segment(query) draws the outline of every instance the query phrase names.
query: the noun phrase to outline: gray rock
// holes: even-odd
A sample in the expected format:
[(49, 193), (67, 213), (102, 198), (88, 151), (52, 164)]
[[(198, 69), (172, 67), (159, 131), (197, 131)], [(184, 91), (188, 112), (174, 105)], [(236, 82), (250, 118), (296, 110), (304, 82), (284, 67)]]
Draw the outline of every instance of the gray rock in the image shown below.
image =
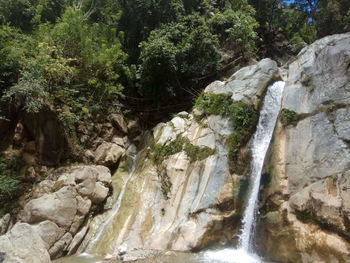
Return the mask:
[(120, 114), (113, 114), (110, 116), (110, 120), (113, 126), (114, 127), (118, 130), (124, 133), (125, 135), (128, 131), (128, 127), (126, 122), (125, 121), (124, 117)]
[(256, 105), (265, 91), (268, 85), (274, 80), (278, 78), (279, 74), (278, 68), (276, 62), (270, 59), (263, 59), (255, 65), (245, 67), (241, 69), (231, 76), (228, 82), (223, 86), (223, 83), (217, 81), (209, 85), (205, 90), (206, 93), (219, 93), (228, 94), (232, 95), (232, 100), (237, 101), (242, 101)]
[(0, 235), (2, 235), (6, 233), (10, 226), (11, 222), (11, 218), (10, 214), (6, 214), (1, 218), (0, 219)]
[(75, 235), (71, 243), (68, 248), (68, 255), (71, 255), (75, 253), (79, 246), (86, 234), (88, 230), (88, 226), (85, 226)]
[(112, 180), (110, 172), (108, 168), (103, 166), (87, 165), (64, 167), (56, 170), (50, 175), (48, 179), (42, 182), (34, 188), (35, 198), (25, 204), (24, 209), (21, 214), (21, 219), (26, 223), (34, 224), (33, 229), (37, 232), (44, 242), (46, 248), (49, 252), (51, 258), (56, 258), (74, 248), (78, 245), (76, 238), (73, 247), (68, 248), (73, 237), (83, 225), (86, 217), (91, 211), (93, 202), (95, 204), (103, 202), (107, 197)]
[(138, 120), (130, 120), (128, 123), (128, 136), (130, 139), (134, 139), (135, 138), (141, 134), (141, 130)]
[[(350, 225), (350, 176), (349, 172), (350, 164), (350, 150), (349, 145), (350, 133), (350, 76), (349, 68), (350, 46), (350, 33), (330, 36), (317, 41), (302, 50), (295, 61), (290, 66), (283, 97), (282, 107), (296, 112), (299, 120), (295, 126), (291, 125), (286, 127), (278, 126), (274, 135), (268, 174), (272, 175), (272, 179), (264, 193), (263, 200), (268, 203), (263, 207), (274, 207), (273, 211), (267, 211), (266, 218), (274, 212), (273, 220), (266, 220), (262, 227), (265, 242), (262, 246), (263, 251), (269, 251), (272, 259), (278, 261), (285, 262), (289, 261), (306, 263), (315, 262), (325, 263), (332, 262), (348, 262), (350, 255)], [(289, 244), (288, 247), (279, 244)], [(289, 251), (295, 251), (293, 256)]]
[(77, 201), (76, 199), (77, 193), (74, 188), (67, 186), (52, 194), (47, 194), (37, 199), (31, 200), (25, 205), (24, 210), (23, 221), (32, 224), (38, 223), (47, 220), (49, 220), (55, 223), (59, 226), (65, 229), (69, 229), (77, 212)]
[[(232, 193), (234, 186), (233, 177), (230, 173), (228, 162), (228, 151), (225, 139), (233, 132), (232, 125), (227, 117), (219, 116), (209, 116), (203, 119), (201, 126), (194, 119), (192, 114), (179, 114), (167, 123), (160, 123), (153, 130), (152, 142), (164, 145), (168, 145), (180, 136), (185, 137), (193, 146), (213, 148), (215, 152), (202, 160), (191, 161), (190, 152), (180, 151), (164, 159), (160, 165), (155, 165), (150, 159), (148, 154), (139, 154), (135, 165), (135, 169), (127, 184), (117, 214), (113, 209), (92, 221), (89, 225), (90, 229), (82, 243), (79, 253), (85, 247), (91, 237), (104, 222), (109, 222), (101, 236), (94, 244), (93, 250), (103, 254), (115, 255), (117, 248), (124, 244), (128, 247), (128, 252), (122, 256), (124, 261), (142, 257), (128, 253), (142, 248), (148, 251), (169, 249), (180, 251), (188, 251), (206, 246), (210, 243), (219, 241), (226, 242), (232, 240), (233, 229), (238, 228), (238, 204), (240, 200), (232, 200)], [(219, 93), (228, 91), (238, 99), (242, 99), (250, 103), (256, 102), (259, 93), (264, 93), (269, 82), (273, 80), (278, 71), (276, 63), (270, 60), (264, 60), (256, 65), (243, 70), (235, 76), (235, 83), (243, 86), (233, 87), (217, 82), (207, 88), (207, 92)], [(120, 173), (121, 180), (113, 180), (115, 188), (119, 194), (122, 186), (127, 180), (124, 173)], [(250, 90), (248, 94), (243, 92), (248, 86)], [(231, 212), (232, 206), (237, 210)], [(123, 161), (122, 168), (126, 165)]]
[(0, 256), (2, 259), (1, 263), (50, 263), (50, 257), (46, 249), (43, 241), (33, 228), (29, 225), (24, 223), (17, 223), (6, 235), (0, 236)]
[(336, 118), (334, 122), (334, 126), (338, 135), (340, 139), (350, 141), (350, 107), (346, 108), (337, 110), (335, 114), (336, 116)]
[(95, 156), (95, 161), (97, 164), (106, 165), (111, 165), (116, 164), (125, 153), (125, 149), (118, 145), (114, 143), (103, 142), (96, 150), (94, 154)]
[(59, 228), (56, 224), (48, 220), (33, 226), (33, 228), (36, 232), (41, 238), (44, 241), (46, 249), (48, 250), (64, 235), (65, 231), (61, 228)]
[(69, 245), (70, 244), (72, 240), (72, 236), (70, 233), (66, 233), (63, 237), (52, 246), (49, 250), (49, 252), (52, 258), (54, 259), (59, 257), (65, 252), (67, 252)]

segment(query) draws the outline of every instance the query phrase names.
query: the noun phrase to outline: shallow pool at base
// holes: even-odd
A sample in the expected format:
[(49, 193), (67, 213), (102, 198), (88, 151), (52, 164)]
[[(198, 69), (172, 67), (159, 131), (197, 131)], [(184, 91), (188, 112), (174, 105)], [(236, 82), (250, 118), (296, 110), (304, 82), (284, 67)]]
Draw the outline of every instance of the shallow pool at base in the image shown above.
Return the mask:
[[(251, 255), (240, 249), (228, 249), (214, 250), (208, 251), (196, 254), (194, 253), (187, 253), (171, 252), (170, 255), (166, 255), (155, 258), (153, 258), (135, 261), (135, 262), (146, 263), (265, 263), (255, 255)], [(87, 254), (83, 254), (78, 256), (73, 256), (64, 258), (54, 261), (54, 263), (120, 263), (123, 261), (117, 260), (105, 260), (101, 257), (97, 257)]]

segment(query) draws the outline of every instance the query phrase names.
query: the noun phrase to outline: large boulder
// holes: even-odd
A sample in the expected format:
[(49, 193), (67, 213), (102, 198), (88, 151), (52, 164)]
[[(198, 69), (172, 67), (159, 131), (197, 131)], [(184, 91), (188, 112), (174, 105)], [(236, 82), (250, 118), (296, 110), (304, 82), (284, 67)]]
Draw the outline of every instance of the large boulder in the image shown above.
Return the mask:
[(24, 209), (24, 214), (22, 218), (23, 221), (32, 224), (38, 223), (47, 220), (54, 222), (58, 225), (63, 228), (68, 229), (71, 225), (77, 212), (77, 202), (76, 198), (77, 194), (76, 190), (72, 187), (67, 186), (52, 194), (47, 194), (37, 199), (34, 199), (27, 203)]
[(112, 124), (115, 129), (116, 127), (116, 129), (124, 134), (126, 134), (128, 131), (128, 126), (123, 116), (124, 115), (118, 114), (111, 114), (111, 116), (109, 117)]
[(95, 162), (98, 164), (110, 166), (108, 165), (115, 165), (119, 162), (121, 158), (125, 153), (125, 149), (121, 146), (116, 143), (111, 142), (111, 143), (107, 142), (103, 142), (103, 143), (99, 145), (94, 154)]
[[(107, 198), (112, 180), (109, 169), (103, 166), (98, 166), (90, 165), (84, 166), (80, 166), (66, 167), (57, 169), (35, 188), (33, 192), (36, 197), (25, 204), (23, 211), (21, 214), (21, 220), (32, 225), (35, 230), (42, 239), (46, 248), (49, 252), (51, 258), (56, 258), (63, 254), (68, 252), (69, 248), (74, 236), (82, 226), (87, 215), (93, 211), (94, 205), (100, 204)], [(75, 247), (77, 242), (75, 238)]]
[(2, 258), (1, 262), (4, 263), (50, 263), (50, 257), (45, 246), (45, 244), (33, 227), (27, 224), (23, 223), (17, 223), (6, 235), (0, 236), (0, 254)]
[(257, 105), (266, 90), (267, 86), (277, 79), (280, 78), (279, 74), (279, 70), (276, 62), (272, 60), (267, 58), (260, 61), (256, 64), (251, 66), (245, 67), (241, 69), (231, 76), (228, 82), (225, 84), (219, 81), (214, 82), (208, 86), (205, 90), (206, 93), (220, 93), (231, 94), (234, 101), (243, 101), (252, 104)]
[[(302, 50), (295, 62), (290, 65), (283, 98), (281, 117), (282, 122), (276, 130), (271, 152), (271, 156), (267, 172), (271, 176), (269, 185), (265, 190), (263, 197), (265, 203), (261, 231), (269, 242), (261, 242), (263, 251), (271, 254), (271, 259), (283, 262), (289, 262), (297, 253), (299, 257), (298, 262), (308, 263), (315, 262), (348, 262), (350, 255), (350, 241), (349, 180), (350, 156), (349, 138), (350, 124), (349, 116), (350, 102), (350, 73), (349, 69), (350, 47), (350, 33), (330, 36), (318, 41)], [(276, 250), (276, 244), (289, 244), (291, 253), (282, 248)], [(273, 225), (268, 218), (272, 211), (278, 212)], [(294, 238), (287, 240), (288, 236)], [(287, 229), (289, 234), (283, 231)]]

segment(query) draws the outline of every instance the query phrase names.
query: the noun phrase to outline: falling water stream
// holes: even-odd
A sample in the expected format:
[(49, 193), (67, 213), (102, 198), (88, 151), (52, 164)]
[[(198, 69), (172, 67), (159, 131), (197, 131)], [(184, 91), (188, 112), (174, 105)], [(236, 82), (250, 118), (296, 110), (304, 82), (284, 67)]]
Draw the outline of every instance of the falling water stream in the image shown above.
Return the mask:
[(226, 249), (218, 251), (210, 251), (205, 254), (205, 258), (221, 262), (242, 263), (258, 263), (262, 261), (257, 256), (253, 254), (252, 247), (252, 238), (254, 234), (253, 227), (255, 222), (257, 209), (256, 210), (260, 184), (261, 174), (266, 154), (269, 147), (281, 105), (282, 95), (285, 83), (282, 81), (277, 81), (269, 87), (265, 96), (262, 108), (260, 112), (260, 116), (257, 128), (253, 138), (252, 149), (252, 160), (251, 164), (249, 197), (242, 222), (241, 233), (239, 237), (239, 244), (237, 249)]
[(106, 229), (110, 224), (113, 219), (118, 212), (120, 208), (123, 197), (128, 183), (135, 171), (136, 167), (136, 163), (137, 155), (136, 155), (132, 157), (132, 167), (130, 172), (128, 176), (125, 181), (124, 181), (121, 189), (116, 201), (113, 206), (111, 211), (106, 220), (101, 224), (97, 230), (96, 234), (94, 236), (88, 244), (85, 250), (86, 253), (91, 253), (94, 248), (96, 244), (100, 239), (103, 234), (104, 234)]

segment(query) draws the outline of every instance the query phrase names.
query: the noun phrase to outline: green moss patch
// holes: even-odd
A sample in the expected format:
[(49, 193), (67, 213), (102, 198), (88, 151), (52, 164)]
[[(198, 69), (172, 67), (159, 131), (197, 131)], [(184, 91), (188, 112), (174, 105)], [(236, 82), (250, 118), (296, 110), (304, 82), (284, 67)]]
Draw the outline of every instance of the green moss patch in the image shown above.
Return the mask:
[(299, 121), (299, 117), (297, 113), (294, 111), (283, 108), (280, 114), (280, 118), (281, 122), (282, 123), (284, 127), (289, 126), (289, 125), (296, 126)]
[(167, 200), (169, 199), (169, 197), (171, 190), (172, 184), (169, 177), (167, 177), (169, 176), (165, 174), (160, 177), (161, 179), (161, 189), (164, 199)]
[(234, 130), (234, 132), (229, 136), (227, 140), (229, 165), (231, 172), (238, 172), (244, 170), (239, 167), (238, 163), (238, 159), (240, 150), (247, 142), (250, 138), (253, 133), (257, 123), (258, 119), (258, 112), (254, 109), (253, 105), (248, 104), (243, 102), (237, 102), (230, 105), (230, 116)]
[(230, 113), (230, 106), (232, 102), (230, 95), (226, 94), (225, 94), (224, 94), (202, 93), (196, 100), (194, 106), (194, 108), (199, 110), (199, 111), (203, 112), (202, 116), (195, 116), (196, 121), (201, 118), (211, 115), (223, 115), (228, 116)]
[(196, 146), (191, 143), (187, 137), (178, 136), (175, 140), (171, 142), (167, 145), (159, 144), (155, 144), (151, 145), (152, 152), (151, 159), (155, 164), (159, 165), (166, 159), (170, 156), (179, 152), (185, 151), (191, 163), (192, 162), (203, 160), (207, 158), (215, 153), (215, 149), (212, 149), (206, 146)]
[(255, 129), (258, 118), (258, 112), (255, 110), (253, 105), (241, 101), (233, 103), (229, 94), (220, 94), (204, 93), (197, 98), (193, 107), (203, 113), (199, 116), (194, 116), (196, 121), (198, 122), (205, 117), (211, 115), (221, 115), (230, 118), (234, 131), (227, 139), (229, 165), (231, 172), (236, 172), (244, 170), (239, 168), (238, 160), (240, 149), (244, 146), (251, 136)]

